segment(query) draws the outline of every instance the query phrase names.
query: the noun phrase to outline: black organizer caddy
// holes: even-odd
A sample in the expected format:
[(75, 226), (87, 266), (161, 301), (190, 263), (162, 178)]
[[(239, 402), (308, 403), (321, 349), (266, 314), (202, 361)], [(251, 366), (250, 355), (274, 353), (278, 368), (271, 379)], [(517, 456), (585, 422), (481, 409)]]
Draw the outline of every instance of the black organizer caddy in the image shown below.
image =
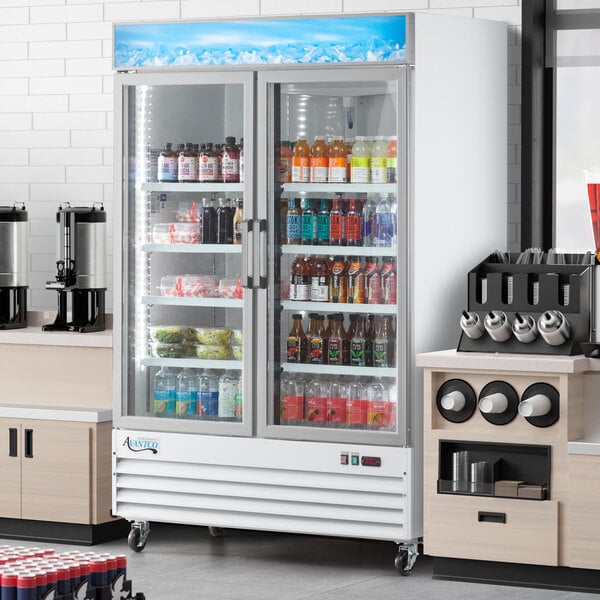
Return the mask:
[[(573, 264), (515, 264), (520, 254), (508, 254), (509, 262), (498, 262), (492, 254), (468, 273), (468, 311), (477, 314), (482, 323), (487, 313), (495, 310), (504, 312), (511, 323), (515, 320), (515, 313), (532, 316), (536, 321), (545, 312), (551, 310), (560, 311), (568, 321), (570, 328), (569, 338), (562, 345), (554, 346), (548, 344), (539, 333), (536, 339), (528, 343), (519, 342), (513, 335), (503, 343), (493, 340), (485, 330), (479, 339), (471, 339), (462, 331), (458, 347), (459, 351), (562, 355), (573, 355), (582, 353), (582, 344), (590, 341), (591, 294), (594, 265), (577, 263), (582, 255), (574, 254), (562, 254), (564, 262)], [(542, 261), (547, 257), (544, 253)]]

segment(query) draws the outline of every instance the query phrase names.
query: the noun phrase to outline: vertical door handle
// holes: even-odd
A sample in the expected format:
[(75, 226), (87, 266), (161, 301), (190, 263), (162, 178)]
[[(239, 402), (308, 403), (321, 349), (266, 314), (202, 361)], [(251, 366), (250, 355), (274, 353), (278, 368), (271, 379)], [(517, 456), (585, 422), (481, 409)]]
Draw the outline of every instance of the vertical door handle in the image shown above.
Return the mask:
[[(242, 258), (242, 272), (241, 276), (242, 280), (242, 286), (252, 290), (253, 285), (253, 263), (254, 259), (253, 244), (253, 220), (245, 220), (241, 222), (242, 244), (243, 253)], [(251, 270), (249, 268), (249, 264), (252, 265)]]
[(18, 457), (18, 451), (17, 442), (18, 432), (17, 428), (9, 428), (9, 457)]
[(24, 429), (24, 444), (25, 448), (24, 453), (26, 458), (33, 458), (33, 429)]
[(267, 289), (267, 241), (268, 237), (267, 226), (267, 221), (263, 218), (259, 223), (259, 243), (260, 247), (259, 258), (259, 284), (261, 289)]

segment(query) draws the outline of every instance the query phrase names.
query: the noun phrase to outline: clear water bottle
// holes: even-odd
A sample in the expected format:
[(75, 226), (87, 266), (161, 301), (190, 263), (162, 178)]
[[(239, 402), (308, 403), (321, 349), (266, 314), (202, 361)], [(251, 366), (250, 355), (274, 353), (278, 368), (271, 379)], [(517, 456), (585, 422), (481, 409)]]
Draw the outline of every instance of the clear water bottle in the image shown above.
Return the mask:
[(371, 198), (367, 197), (362, 208), (362, 246), (369, 246), (373, 245), (372, 232), (375, 210), (375, 204)]
[(176, 414), (178, 418), (189, 419), (193, 419), (197, 417), (198, 405), (198, 376), (195, 370), (190, 368), (184, 368), (179, 375), (177, 380), (176, 403)]
[(392, 245), (393, 233), (392, 216), (390, 203), (387, 197), (381, 199), (376, 205), (371, 234), (372, 238), (373, 246), (382, 247), (388, 247)]
[(216, 420), (218, 413), (219, 383), (217, 374), (212, 370), (204, 370), (200, 376), (198, 382), (199, 389), (198, 406), (198, 417), (202, 419), (211, 420)]
[(392, 195), (389, 196), (390, 210), (391, 219), (392, 235), (392, 241), (391, 245), (396, 247), (397, 243), (398, 220), (397, 217), (397, 198)]
[(177, 374), (167, 367), (163, 367), (154, 375), (153, 390), (153, 408), (154, 416), (162, 418), (174, 418), (176, 413), (175, 409), (177, 382)]
[(238, 387), (239, 379), (232, 371), (225, 371), (219, 379), (218, 388), (218, 416), (219, 420), (231, 421), (235, 420), (235, 397)]

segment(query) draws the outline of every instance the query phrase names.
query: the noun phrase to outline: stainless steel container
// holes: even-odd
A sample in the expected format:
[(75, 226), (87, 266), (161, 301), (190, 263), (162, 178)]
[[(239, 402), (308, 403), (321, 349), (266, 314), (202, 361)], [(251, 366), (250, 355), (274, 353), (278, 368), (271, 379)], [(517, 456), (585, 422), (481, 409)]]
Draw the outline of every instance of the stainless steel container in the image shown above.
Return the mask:
[(28, 285), (28, 214), (23, 204), (11, 206), (0, 206), (0, 287), (23, 287)]
[(67, 277), (67, 285), (80, 289), (99, 289), (106, 288), (106, 234), (107, 220), (106, 213), (101, 205), (90, 207), (71, 207), (67, 205), (62, 205), (57, 213), (58, 234), (57, 239), (57, 260), (64, 261), (65, 272), (70, 273)]

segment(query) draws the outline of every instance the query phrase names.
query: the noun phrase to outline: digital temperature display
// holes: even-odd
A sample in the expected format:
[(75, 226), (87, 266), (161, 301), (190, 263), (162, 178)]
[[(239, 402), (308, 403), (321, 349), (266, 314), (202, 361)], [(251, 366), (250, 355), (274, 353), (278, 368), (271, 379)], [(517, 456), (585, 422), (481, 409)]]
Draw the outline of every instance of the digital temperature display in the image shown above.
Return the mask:
[(373, 456), (362, 456), (361, 459), (361, 465), (363, 466), (376, 467), (380, 467), (381, 465), (381, 457)]

